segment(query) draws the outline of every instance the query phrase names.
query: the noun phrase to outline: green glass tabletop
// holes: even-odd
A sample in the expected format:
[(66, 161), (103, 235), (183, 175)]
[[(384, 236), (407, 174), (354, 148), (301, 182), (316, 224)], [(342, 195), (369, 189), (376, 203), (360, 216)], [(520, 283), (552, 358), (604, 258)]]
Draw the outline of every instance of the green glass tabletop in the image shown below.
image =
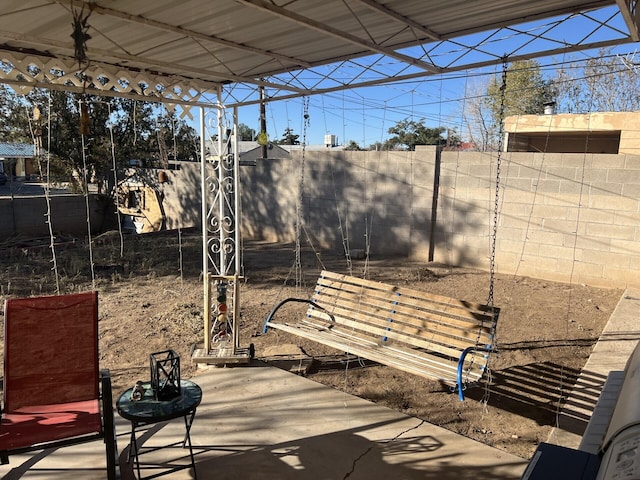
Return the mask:
[(196, 384), (188, 380), (181, 380), (181, 395), (175, 398), (168, 400), (156, 400), (150, 382), (146, 382), (142, 384), (145, 392), (140, 400), (133, 400), (131, 397), (133, 391), (133, 387), (127, 390), (121, 394), (116, 403), (118, 413), (124, 418), (130, 421), (140, 423), (154, 423), (184, 416), (195, 409), (200, 404), (202, 397), (202, 389)]

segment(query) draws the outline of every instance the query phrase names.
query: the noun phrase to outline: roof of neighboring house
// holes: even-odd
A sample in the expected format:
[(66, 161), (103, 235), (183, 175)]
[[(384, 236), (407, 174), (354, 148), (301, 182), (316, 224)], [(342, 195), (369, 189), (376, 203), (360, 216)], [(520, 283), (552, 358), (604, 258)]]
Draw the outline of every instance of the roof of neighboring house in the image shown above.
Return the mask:
[[(254, 149), (258, 144), (254, 141), (238, 141), (238, 153), (241, 154), (247, 151)], [(206, 147), (211, 155), (216, 155), (218, 151), (218, 141), (206, 141)]]
[(35, 147), (33, 144), (17, 143), (0, 142), (0, 158), (30, 158), (35, 156)]
[(340, 151), (345, 149), (345, 145), (333, 146), (329, 146), (321, 144), (312, 144), (304, 145), (300, 144), (296, 145), (289, 145), (285, 144), (280, 146), (288, 152), (299, 151), (305, 150), (306, 151)]
[[(241, 156), (248, 153), (261, 148), (256, 141), (238, 141), (238, 154)], [(278, 151), (278, 155), (287, 154), (288, 156), (288, 150), (283, 146), (271, 143), (269, 145), (269, 151), (274, 150), (274, 153)], [(209, 154), (216, 155), (218, 148), (218, 143), (214, 141), (209, 141), (206, 143), (206, 147), (209, 151)]]

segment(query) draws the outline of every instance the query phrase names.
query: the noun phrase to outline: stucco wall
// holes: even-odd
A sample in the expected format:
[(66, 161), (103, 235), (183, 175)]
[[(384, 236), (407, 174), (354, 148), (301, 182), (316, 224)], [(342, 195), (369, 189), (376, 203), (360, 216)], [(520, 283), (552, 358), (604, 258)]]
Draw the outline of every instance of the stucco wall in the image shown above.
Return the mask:
[[(564, 133), (574, 141), (576, 145), (564, 145), (564, 149), (568, 147), (573, 151), (583, 152), (587, 149), (592, 152), (609, 151), (605, 146), (606, 142), (598, 137), (598, 133), (613, 132), (620, 132), (619, 150), (614, 153), (640, 155), (640, 112), (594, 112), (586, 114), (521, 115), (506, 117), (505, 122), (505, 131), (509, 134), (528, 132), (546, 135)], [(541, 152), (557, 151), (562, 145), (550, 147), (549, 142), (562, 142), (562, 137), (546, 137), (539, 147)], [(586, 136), (589, 134), (593, 135), (587, 140), (577, 140), (577, 136), (582, 135)], [(603, 149), (599, 150), (599, 142), (603, 142)]]

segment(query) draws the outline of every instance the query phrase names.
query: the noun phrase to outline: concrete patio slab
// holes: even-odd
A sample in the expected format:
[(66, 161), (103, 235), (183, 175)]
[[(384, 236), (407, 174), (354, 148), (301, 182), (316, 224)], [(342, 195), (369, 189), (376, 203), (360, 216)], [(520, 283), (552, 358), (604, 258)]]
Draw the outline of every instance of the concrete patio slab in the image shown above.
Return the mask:
[[(203, 401), (199, 408), (191, 431), (198, 478), (222, 480), (233, 479), (310, 479), (374, 479), (378, 478), (458, 480), (482, 478), (501, 479), (519, 479), (526, 465), (525, 460), (422, 421), (259, 362), (253, 362), (248, 366), (206, 369), (192, 379), (203, 389)], [(84, 445), (12, 457), (10, 466), (0, 466), (0, 474), (6, 479), (106, 479), (104, 449), (100, 441)], [(141, 455), (143, 477), (160, 474), (160, 478), (194, 479), (192, 468), (188, 468), (162, 475), (171, 467), (189, 465), (188, 449), (179, 448), (185, 433), (184, 421), (179, 420), (153, 425), (139, 433), (139, 442), (146, 447), (174, 444), (174, 448), (166, 448)], [(130, 424), (118, 417), (117, 426), (122, 479), (135, 479), (134, 465), (127, 462)]]

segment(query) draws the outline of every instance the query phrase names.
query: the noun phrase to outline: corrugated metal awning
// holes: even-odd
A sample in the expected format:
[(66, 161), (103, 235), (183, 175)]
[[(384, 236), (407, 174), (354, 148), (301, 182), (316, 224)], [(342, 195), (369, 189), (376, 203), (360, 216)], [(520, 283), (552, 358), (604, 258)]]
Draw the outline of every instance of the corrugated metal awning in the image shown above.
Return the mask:
[(206, 95), (221, 90), (225, 104), (243, 104), (259, 102), (256, 86), (263, 86), (269, 99), (312, 94), (463, 70), (502, 62), (504, 55), (513, 60), (639, 40), (634, 0), (477, 0), (472, 2), (465, 0), (277, 0), (96, 0), (3, 0), (0, 9), (0, 56), (8, 67), (3, 70), (3, 79), (21, 89), (42, 86), (80, 91), (92, 80), (104, 94), (143, 96), (167, 102), (210, 103)]

